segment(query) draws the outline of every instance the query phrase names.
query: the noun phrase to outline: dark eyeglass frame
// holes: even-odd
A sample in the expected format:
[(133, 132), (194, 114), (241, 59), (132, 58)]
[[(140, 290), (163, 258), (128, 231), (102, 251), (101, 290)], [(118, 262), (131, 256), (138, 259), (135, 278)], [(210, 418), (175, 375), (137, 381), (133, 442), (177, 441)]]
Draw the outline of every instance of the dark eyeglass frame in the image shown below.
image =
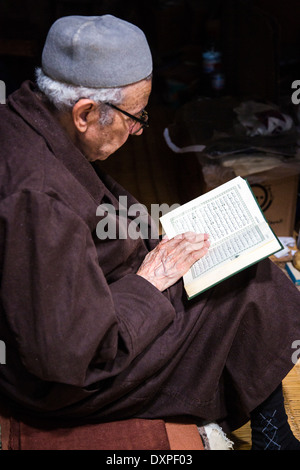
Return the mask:
[[(141, 124), (141, 126), (138, 130), (133, 133), (134, 134), (138, 132), (142, 129), (146, 127), (149, 127), (148, 118), (149, 120), (148, 114), (146, 110), (143, 110), (141, 114), (141, 116), (143, 117), (139, 118), (131, 114), (126, 111), (121, 109), (113, 104), (108, 102), (105, 103), (105, 104), (118, 111), (122, 113), (133, 120)], [(142, 118), (145, 117), (145, 119)]]

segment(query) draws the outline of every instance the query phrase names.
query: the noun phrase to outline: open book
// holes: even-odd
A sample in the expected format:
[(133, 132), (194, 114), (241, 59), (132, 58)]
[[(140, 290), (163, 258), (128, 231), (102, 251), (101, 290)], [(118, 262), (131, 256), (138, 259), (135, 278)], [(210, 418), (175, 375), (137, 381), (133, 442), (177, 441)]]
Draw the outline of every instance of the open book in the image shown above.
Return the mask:
[(227, 278), (264, 258), (268, 257), (283, 248), (280, 242), (268, 224), (248, 182), (241, 177), (237, 177), (164, 215), (160, 219), (163, 228), (169, 238), (183, 232), (190, 231), (201, 233), (208, 233), (210, 237), (210, 247), (208, 253), (193, 265), (189, 271), (184, 275), (184, 284), (188, 297), (191, 298)]

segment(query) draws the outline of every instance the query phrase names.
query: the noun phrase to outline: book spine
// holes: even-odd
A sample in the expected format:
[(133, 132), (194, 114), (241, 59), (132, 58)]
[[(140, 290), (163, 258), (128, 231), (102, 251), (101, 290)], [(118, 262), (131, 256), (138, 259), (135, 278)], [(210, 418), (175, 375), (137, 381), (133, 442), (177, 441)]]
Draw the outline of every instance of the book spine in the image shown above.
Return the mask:
[[(285, 268), (291, 279), (295, 285), (300, 285), (300, 278), (296, 278), (289, 265), (287, 263), (285, 267)], [(300, 276), (300, 273), (299, 274)]]

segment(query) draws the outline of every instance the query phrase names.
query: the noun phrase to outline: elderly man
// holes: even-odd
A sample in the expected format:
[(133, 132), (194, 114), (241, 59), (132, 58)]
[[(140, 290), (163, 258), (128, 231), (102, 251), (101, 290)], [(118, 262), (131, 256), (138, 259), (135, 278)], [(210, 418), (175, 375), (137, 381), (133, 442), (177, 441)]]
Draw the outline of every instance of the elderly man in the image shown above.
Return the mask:
[[(140, 135), (147, 124), (146, 107), (151, 90), (152, 58), (146, 38), (140, 28), (107, 14), (101, 17), (67, 17), (57, 20), (49, 31), (43, 51), (41, 69), (37, 71), (37, 86), (27, 81), (1, 107), (1, 292), (0, 339), (6, 344), (6, 364), (0, 365), (0, 393), (15, 407), (35, 416), (73, 422), (87, 422), (134, 417), (154, 418), (179, 415), (220, 422), (226, 430), (233, 429), (251, 418), (253, 433), (253, 448), (297, 448), (299, 444), (291, 433), (284, 412), (281, 381), (292, 367), (292, 343), (300, 337), (299, 294), (290, 281), (269, 261), (263, 261), (191, 300), (186, 299), (181, 280), (182, 275), (210, 249), (208, 235), (187, 233), (170, 240), (145, 239), (141, 237), (112, 237), (102, 240), (97, 235), (97, 207), (108, 202), (118, 210), (120, 196), (127, 197), (129, 207), (137, 201), (101, 170), (101, 162), (123, 145), (131, 134)], [(116, 210), (117, 228), (133, 222), (131, 217), (126, 218)], [(276, 436), (265, 435), (264, 430), (267, 421), (277, 428)]]

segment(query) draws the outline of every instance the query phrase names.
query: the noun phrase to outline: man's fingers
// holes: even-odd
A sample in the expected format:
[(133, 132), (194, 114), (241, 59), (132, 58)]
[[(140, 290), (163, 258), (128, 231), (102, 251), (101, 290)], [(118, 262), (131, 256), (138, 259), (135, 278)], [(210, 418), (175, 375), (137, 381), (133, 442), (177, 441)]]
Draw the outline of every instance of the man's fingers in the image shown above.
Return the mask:
[(189, 254), (189, 253), (200, 250), (205, 247), (205, 248), (209, 248), (210, 244), (209, 239), (209, 235), (205, 233), (203, 234), (199, 234), (192, 232), (188, 232), (176, 235), (175, 237), (170, 240), (167, 245), (164, 245), (165, 249), (170, 250), (170, 254), (174, 249), (174, 253), (178, 256), (181, 253)]
[(175, 236), (173, 239), (176, 240), (187, 240), (191, 242), (195, 242), (204, 241), (209, 239), (209, 234), (205, 233), (188, 232), (184, 232)]
[(189, 231), (188, 233), (180, 234), (167, 242), (158, 246), (157, 249), (163, 263), (166, 273), (175, 269), (187, 271), (192, 265), (207, 253), (210, 245), (208, 238), (208, 234), (197, 234)]
[(190, 253), (191, 259), (195, 262), (199, 260), (201, 258), (207, 253), (209, 249), (209, 245), (204, 245), (203, 247), (197, 250), (195, 250)]

